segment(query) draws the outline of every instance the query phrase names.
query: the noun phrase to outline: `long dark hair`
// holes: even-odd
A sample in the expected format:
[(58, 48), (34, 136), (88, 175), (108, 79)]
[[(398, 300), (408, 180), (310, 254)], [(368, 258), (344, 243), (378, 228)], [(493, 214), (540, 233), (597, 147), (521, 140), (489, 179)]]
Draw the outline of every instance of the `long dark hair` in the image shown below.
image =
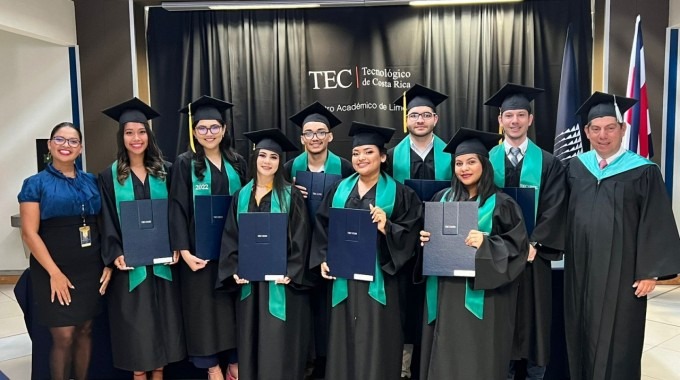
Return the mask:
[[(226, 123), (222, 120), (217, 119), (218, 123), (225, 129), (225, 133), (219, 145), (219, 149), (223, 158), (234, 167), (237, 172), (241, 171), (237, 153), (235, 151), (232, 146), (232, 138), (228, 131)], [(203, 147), (193, 135), (192, 137), (196, 151), (192, 156), (193, 161), (194, 159), (195, 174), (198, 179), (202, 181), (204, 178), (204, 173), (206, 169), (205, 156), (205, 151)], [(200, 120), (194, 120), (192, 127), (194, 130)]]
[[(164, 162), (162, 153), (157, 143), (155, 136), (148, 123), (147, 121), (143, 123), (148, 139), (147, 147), (144, 153), (144, 165), (148, 173), (157, 178), (161, 179), (165, 179), (167, 174), (165, 170)], [(118, 168), (117, 169), (117, 180), (122, 185), (130, 174), (130, 159), (124, 141), (124, 133), (125, 125), (121, 125), (118, 130), (117, 137), (118, 150), (117, 155)]]
[[(491, 162), (487, 157), (476, 154), (482, 166), (482, 174), (477, 185), (477, 197), (480, 201), (480, 206), (484, 205), (486, 200), (498, 190), (494, 182), (494, 171)], [(469, 200), (469, 194), (466, 188), (459, 180), (455, 174), (455, 168), (451, 181), (451, 187), (452, 191), (448, 194), (449, 201), (464, 201)], [(455, 156), (452, 160), (452, 167), (455, 167)]]
[[(284, 173), (284, 162), (283, 155), (279, 153), (279, 164), (273, 180), (272, 192), (282, 201), (284, 198), (284, 192), (286, 187), (292, 185), (286, 179)], [(257, 159), (261, 149), (255, 149), (252, 153), (249, 159), (249, 177), (254, 180), (254, 185), (257, 185)], [(281, 203), (282, 211), (288, 213), (288, 205)]]

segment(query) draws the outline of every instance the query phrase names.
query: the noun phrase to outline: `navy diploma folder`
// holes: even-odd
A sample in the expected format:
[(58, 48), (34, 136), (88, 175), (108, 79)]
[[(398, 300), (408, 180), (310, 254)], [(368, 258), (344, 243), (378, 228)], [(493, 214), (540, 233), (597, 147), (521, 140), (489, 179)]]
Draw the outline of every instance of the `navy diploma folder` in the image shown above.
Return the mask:
[(317, 210), (324, 196), (335, 183), (339, 182), (343, 178), (339, 175), (322, 173), (305, 171), (298, 171), (295, 180), (295, 184), (305, 187), (308, 193), (306, 201), (308, 212), (312, 220), (314, 220)]
[(238, 276), (249, 281), (271, 281), (284, 278), (287, 273), (287, 253), (288, 213), (249, 212), (240, 214), (239, 219), (238, 268)]
[(442, 180), (430, 180), (410, 179), (406, 179), (404, 182), (405, 185), (411, 188), (415, 191), (419, 198), (423, 202), (427, 202), (431, 201), (434, 195), (441, 190), (442, 190), (451, 186), (451, 182)]
[(169, 241), (168, 216), (168, 199), (143, 199), (145, 200), (120, 201), (120, 224), (126, 266), (135, 267), (172, 262), (172, 253)]
[(528, 235), (530, 238), (535, 226), (535, 199), (536, 195), (535, 193), (536, 189), (531, 187), (507, 187), (502, 189), (502, 191), (514, 199), (520, 207)]
[(327, 261), (331, 276), (355, 280), (372, 281), (375, 273), (377, 245), (377, 225), (373, 223), (369, 210), (338, 208), (331, 208), (329, 215), (328, 244)]
[(475, 259), (476, 249), (465, 244), (465, 240), (470, 230), (478, 230), (478, 202), (466, 201), (464, 202), (425, 202), (425, 209), (424, 230), (431, 233), (430, 241), (425, 244), (423, 250), (423, 276), (470, 277), (475, 277)]
[(228, 195), (200, 195), (195, 197), (194, 201), (195, 237), (195, 250), (194, 254), (198, 257), (205, 260), (215, 260), (219, 258), (221, 247), (221, 240), (228, 210), (232, 197)]

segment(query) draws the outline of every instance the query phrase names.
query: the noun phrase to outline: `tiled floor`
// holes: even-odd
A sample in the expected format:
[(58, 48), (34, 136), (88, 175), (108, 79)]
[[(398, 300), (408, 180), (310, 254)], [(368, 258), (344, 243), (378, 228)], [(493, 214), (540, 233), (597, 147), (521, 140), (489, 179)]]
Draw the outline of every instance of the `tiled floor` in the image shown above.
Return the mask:
[[(655, 289), (648, 302), (647, 320), (644, 351), (642, 359), (642, 380), (674, 380), (680, 378), (680, 286), (674, 285), (660, 285)], [(31, 356), (31, 342), (27, 334), (21, 311), (14, 297), (12, 285), (0, 285), (0, 371), (13, 380), (30, 380)]]

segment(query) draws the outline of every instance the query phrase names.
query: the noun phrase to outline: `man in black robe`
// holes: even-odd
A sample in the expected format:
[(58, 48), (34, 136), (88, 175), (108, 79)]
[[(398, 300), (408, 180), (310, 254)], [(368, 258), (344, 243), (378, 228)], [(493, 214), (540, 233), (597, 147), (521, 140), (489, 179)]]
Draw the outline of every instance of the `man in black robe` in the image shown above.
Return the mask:
[[(452, 175), (450, 154), (444, 152), (445, 142), (433, 133), (439, 119), (435, 107), (449, 97), (417, 83), (392, 103), (404, 108), (406, 137), (396, 146), (388, 150), (388, 173), (397, 181), (403, 184), (406, 179), (435, 180), (450, 180)], [(413, 274), (416, 261), (415, 257), (409, 261), (399, 275), (400, 293), (402, 300), (402, 314), (405, 338), (404, 357), (402, 365), (402, 378), (417, 379), (419, 374), (420, 344), (420, 336), (424, 291), (423, 284), (413, 284)], [(420, 201), (429, 201), (428, 198)]]
[[(300, 155), (284, 164), (284, 174), (289, 181), (294, 182), (299, 170), (337, 175), (345, 178), (354, 173), (353, 165), (346, 159), (338, 156), (329, 150), (329, 144), (334, 140), (332, 129), (341, 124), (341, 120), (328, 110), (324, 105), (317, 101), (308, 106), (289, 118), (295, 124), (301, 128), (300, 141), (305, 151)], [(314, 365), (311, 378), (324, 378), (327, 351), (328, 319), (327, 281), (318, 281), (310, 293), (310, 301), (313, 313), (314, 349)], [(308, 189), (296, 182), (297, 187), (306, 199), (308, 195)], [(313, 212), (310, 208), (310, 219), (314, 218)]]
[(551, 261), (560, 260), (564, 249), (564, 228), (566, 205), (566, 190), (565, 173), (562, 163), (551, 154), (535, 145), (528, 137), (528, 131), (533, 122), (533, 116), (530, 102), (542, 89), (508, 83), (487, 101), (487, 105), (501, 108), (498, 121), (504, 132), (503, 144), (497, 146), (490, 152), (492, 164), (495, 168), (495, 182), (498, 187), (532, 187), (536, 189), (537, 201), (533, 207), (535, 214), (523, 216), (535, 220), (533, 231), (528, 230), (530, 245), (527, 265), (519, 280), (519, 288), (512, 357), (508, 379), (513, 379), (518, 360), (526, 360), (527, 379), (536, 380), (543, 379), (550, 354), (550, 336), (552, 316), (552, 284)]
[(657, 278), (680, 273), (680, 239), (668, 196), (658, 166), (621, 146), (626, 127), (620, 114), (635, 104), (636, 100), (596, 92), (578, 110), (586, 119), (585, 133), (593, 149), (570, 160), (567, 169), (567, 179), (570, 193), (567, 217), (567, 237), (565, 255), (565, 322), (570, 375), (573, 380), (640, 379), (646, 308), (646, 296), (654, 289)]

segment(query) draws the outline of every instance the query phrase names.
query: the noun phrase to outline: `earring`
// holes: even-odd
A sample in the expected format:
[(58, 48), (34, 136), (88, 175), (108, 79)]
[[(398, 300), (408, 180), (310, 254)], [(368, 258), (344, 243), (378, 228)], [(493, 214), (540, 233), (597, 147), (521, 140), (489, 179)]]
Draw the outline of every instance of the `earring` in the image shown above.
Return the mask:
[(47, 151), (49, 152), (44, 156), (43, 162), (44, 160), (44, 163), (50, 163), (52, 161), (52, 157), (51, 152)]

